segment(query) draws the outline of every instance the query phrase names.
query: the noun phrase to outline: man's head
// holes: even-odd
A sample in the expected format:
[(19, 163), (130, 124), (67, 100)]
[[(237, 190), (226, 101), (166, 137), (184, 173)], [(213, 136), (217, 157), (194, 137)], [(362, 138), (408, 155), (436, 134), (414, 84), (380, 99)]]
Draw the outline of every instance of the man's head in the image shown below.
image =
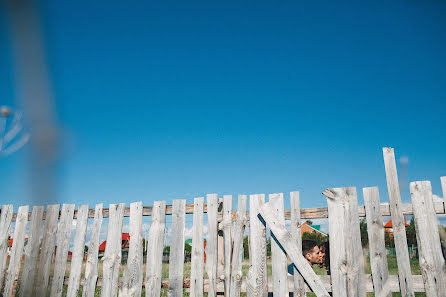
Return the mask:
[(302, 253), (305, 258), (306, 258), (310, 265), (317, 264), (321, 263), (321, 257), (319, 248), (316, 242), (311, 240), (303, 240), (302, 243)]

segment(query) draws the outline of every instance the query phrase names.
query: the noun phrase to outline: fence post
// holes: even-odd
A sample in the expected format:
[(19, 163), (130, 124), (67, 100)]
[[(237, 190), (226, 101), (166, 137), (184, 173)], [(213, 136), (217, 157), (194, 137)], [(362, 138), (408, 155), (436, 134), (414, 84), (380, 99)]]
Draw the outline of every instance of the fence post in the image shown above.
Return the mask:
[(203, 260), (204, 255), (203, 240), (203, 204), (204, 198), (200, 197), (194, 199), (194, 206), (193, 227), (192, 250), (191, 269), (190, 292), (191, 297), (203, 297)]
[[(300, 212), (300, 201), (299, 192), (295, 191), (290, 193), (291, 220), (291, 229), (290, 227), (291, 234), (297, 245), (298, 251), (300, 253), (302, 253), (302, 239), (301, 235)], [(305, 297), (305, 285), (304, 280), (301, 274), (297, 269), (293, 268), (294, 270), (293, 281), (294, 279), (294, 295), (297, 297)]]
[(5, 269), (7, 257), (7, 250), (9, 243), (8, 237), (10, 232), (13, 213), (13, 205), (9, 204), (10, 205), (3, 205), (1, 210), (0, 225), (0, 287), (3, 283), (5, 273)]
[(207, 202), (207, 208), (208, 228), (207, 232), (206, 253), (206, 270), (208, 275), (209, 283), (209, 288), (208, 297), (215, 297), (216, 293), (217, 266), (217, 247), (218, 225), (217, 221), (218, 205), (218, 198), (217, 194), (209, 194), (206, 196)]
[(231, 280), (230, 297), (239, 297), (240, 293), (242, 278), (242, 267), (243, 249), (243, 245), (244, 233), (247, 220), (246, 207), (246, 195), (238, 195), (238, 204), (237, 213), (234, 231), (233, 242), (232, 265)]
[(231, 268), (232, 243), (232, 232), (232, 195), (224, 195), (223, 200), (223, 220), (220, 226), (223, 231), (224, 239), (224, 280), (225, 296), (230, 297), (230, 290)]
[(183, 278), (184, 262), (185, 234), (184, 236), (185, 228), (185, 212), (186, 200), (174, 200), (172, 208), (172, 223), (171, 242), (169, 260), (169, 276), (168, 297), (183, 297)]

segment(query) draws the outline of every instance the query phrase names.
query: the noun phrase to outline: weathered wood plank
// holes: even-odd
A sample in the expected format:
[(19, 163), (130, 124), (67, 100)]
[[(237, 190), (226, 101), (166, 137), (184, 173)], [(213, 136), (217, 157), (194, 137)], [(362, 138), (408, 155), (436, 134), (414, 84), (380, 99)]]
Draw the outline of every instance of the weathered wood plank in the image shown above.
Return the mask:
[(69, 282), (67, 292), (67, 297), (77, 297), (79, 289), (79, 283), (82, 271), (85, 243), (88, 219), (88, 215), (89, 205), (79, 205), (78, 208), (78, 214), (76, 224), (76, 229), (72, 254), (72, 258), (71, 262), (70, 271)]
[(146, 289), (145, 293), (147, 297), (159, 297), (161, 290), (162, 268), (162, 259), (165, 230), (165, 213), (166, 201), (158, 201), (154, 202), (152, 219), (149, 234), (149, 240), (150, 244), (148, 249), (146, 271), (145, 289)]
[(217, 194), (209, 194), (206, 196), (207, 204), (207, 210), (208, 226), (206, 248), (206, 270), (209, 280), (209, 290), (208, 297), (215, 297), (216, 293), (217, 269), (217, 250), (218, 224), (217, 220), (218, 204), (218, 198)]
[[(328, 293), (320, 279), (315, 273), (307, 261), (299, 251), (296, 243), (292, 235), (287, 230), (284, 223), (277, 219), (277, 211), (270, 206), (269, 203), (265, 203), (260, 208), (260, 213), (263, 219), (269, 227), (274, 237), (272, 237), (280, 247), (282, 247), (298, 269), (317, 297), (329, 297)], [(277, 283), (273, 280), (273, 295), (276, 290)], [(287, 285), (284, 281), (282, 285)], [(248, 284), (248, 293), (249, 291), (249, 282)], [(278, 296), (284, 296), (283, 294)], [(286, 295), (283, 291), (282, 293)], [(287, 286), (283, 288), (289, 287)]]
[(110, 210), (110, 214), (107, 231), (107, 241), (103, 258), (102, 257), (103, 267), (103, 284), (101, 292), (101, 297), (112, 297), (117, 296), (118, 290), (119, 268), (120, 268), (122, 253), (121, 255), (122, 235), (123, 216), (125, 204), (123, 202), (118, 204), (110, 204), (109, 208)]
[(394, 152), (393, 148), (388, 147), (383, 148), (383, 152), (388, 190), (393, 229), (394, 240), (397, 258), (398, 271), (399, 275), (402, 297), (413, 297), (414, 293), (407, 242), (404, 220), (403, 212), (401, 209), (401, 198)]
[[(443, 196), (443, 203), (446, 202), (446, 176), (444, 176), (440, 178), (441, 180), (441, 184)], [(445, 212), (446, 210), (446, 205), (445, 207)]]
[(359, 223), (356, 187), (348, 187), (346, 188), (338, 188), (326, 189), (323, 194), (327, 197), (328, 208), (329, 212), (329, 230), (330, 238), (329, 242), (330, 248), (330, 263), (333, 286), (333, 296), (338, 297), (347, 296), (351, 297), (356, 296), (361, 296), (365, 297), (364, 276), (364, 263), (362, 251)]
[(417, 240), (419, 251), (419, 262), (425, 285), (426, 293), (428, 297), (434, 297), (445, 296), (446, 290), (446, 268), (444, 259), (442, 253), (438, 228), (438, 224), (434, 209), (433, 202), (431, 185), (429, 181), (420, 181), (410, 183), (410, 189), (414, 210), (414, 215)]
[(193, 297), (203, 297), (203, 259), (204, 255), (203, 242), (203, 204), (204, 198), (194, 198), (194, 206), (193, 227), (192, 248), (191, 271), (190, 296)]
[(86, 265), (85, 270), (85, 280), (83, 288), (82, 297), (94, 297), (96, 283), (98, 276), (98, 269), (97, 265), (98, 261), (98, 256), (99, 242), (102, 223), (103, 219), (102, 213), (103, 204), (96, 204), (92, 231), (91, 233)]
[(44, 210), (43, 206), (34, 206), (32, 210), (32, 216), (28, 236), (28, 242), (24, 250), (24, 254), (25, 256), (23, 270), (21, 278), (19, 296), (22, 297), (27, 297), (32, 295), (32, 291), (34, 286), (34, 281), (36, 270), (36, 265), (40, 248), (41, 240), (43, 210)]
[[(290, 232), (293, 237), (293, 239), (296, 243), (297, 247), (299, 253), (302, 253), (302, 239), (301, 234), (300, 213), (300, 199), (299, 192), (295, 191), (290, 193), (290, 201), (291, 223)], [(294, 267), (293, 284), (294, 282), (293, 290), (294, 296), (299, 297), (305, 297), (305, 283), (303, 278), (299, 271)]]
[(63, 282), (66, 269), (66, 265), (69, 245), (71, 237), (72, 225), (75, 204), (63, 204), (61, 218), (58, 225), (57, 232), (57, 246), (55, 258), (54, 271), (51, 287), (51, 297), (61, 296), (63, 288)]
[(239, 297), (240, 295), (242, 275), (242, 269), (243, 247), (243, 240), (245, 228), (247, 222), (246, 205), (246, 195), (238, 195), (238, 204), (236, 222), (235, 221), (233, 240), (232, 268), (231, 275), (231, 280), (230, 297)]
[(14, 283), (18, 279), (23, 251), (25, 236), (26, 226), (28, 222), (27, 218), (29, 206), (20, 206), (18, 210), (17, 220), (16, 220), (13, 238), (13, 242), (10, 256), (10, 260), (9, 265), (6, 276), (6, 280), (3, 293), (3, 296), (15, 296), (15, 292)]
[[(271, 240), (272, 271), (273, 291), (273, 296), (278, 296), (287, 297), (288, 293), (287, 276), (287, 258), (286, 254), (282, 250), (282, 248), (278, 245), (274, 239)], [(285, 226), (284, 212), (284, 208), (283, 193), (278, 193), (274, 194), (269, 194), (269, 204), (274, 213), (276, 221), (280, 224)], [(272, 238), (276, 235), (271, 233)]]
[(40, 253), (37, 273), (36, 278), (36, 290), (32, 294), (39, 297), (42, 296), (47, 296), (48, 292), (48, 286), (50, 271), (50, 267), (52, 259), (54, 254), (56, 234), (60, 205), (48, 205), (46, 210), (46, 214), (44, 232), (42, 240)]
[(141, 296), (141, 291), (143, 280), (143, 249), (142, 245), (143, 241), (142, 230), (142, 202), (135, 202), (130, 204), (129, 236), (130, 234), (129, 251), (127, 265), (124, 272), (119, 292), (119, 297), (137, 297)]
[(13, 214), (13, 204), (7, 205), (2, 205), (0, 221), (0, 287), (2, 286), (5, 274), (7, 255), (7, 250), (9, 242), (8, 238), (10, 233), (11, 227), (11, 222)]
[(390, 297), (392, 296), (390, 289), (387, 284), (388, 274), (387, 257), (385, 245), (384, 230), (384, 225), (380, 210), (379, 191), (377, 187), (369, 187), (367, 188), (363, 188), (364, 201), (365, 205), (369, 244), (370, 254), (370, 261), (373, 279), (375, 296)]
[(224, 279), (225, 295), (230, 297), (230, 290), (231, 268), (232, 242), (232, 210), (233, 206), (232, 195), (223, 195), (223, 220), (220, 224), (220, 228), (223, 232), (224, 238)]
[(173, 200), (173, 208), (171, 232), (171, 242), (169, 262), (169, 276), (168, 297), (183, 297), (183, 278), (184, 264), (185, 230), (185, 210), (186, 200)]
[(249, 238), (249, 252), (250, 268), (247, 275), (247, 297), (258, 297), (267, 296), (268, 292), (267, 287), (267, 264), (266, 260), (267, 256), (266, 243), (266, 227), (260, 220), (258, 217), (261, 205), (265, 204), (265, 194), (258, 194), (256, 195), (250, 195), (249, 204), (250, 229)]

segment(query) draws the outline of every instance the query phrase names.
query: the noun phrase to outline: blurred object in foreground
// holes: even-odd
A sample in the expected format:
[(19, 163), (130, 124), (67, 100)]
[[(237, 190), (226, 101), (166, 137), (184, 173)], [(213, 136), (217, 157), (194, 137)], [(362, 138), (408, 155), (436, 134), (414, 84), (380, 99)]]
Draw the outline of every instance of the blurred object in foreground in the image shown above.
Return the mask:
[(6, 106), (1, 106), (0, 109), (0, 157), (8, 156), (18, 150), (26, 144), (30, 138), (29, 133), (23, 132), (22, 113), (19, 111), (14, 111), (10, 108)]

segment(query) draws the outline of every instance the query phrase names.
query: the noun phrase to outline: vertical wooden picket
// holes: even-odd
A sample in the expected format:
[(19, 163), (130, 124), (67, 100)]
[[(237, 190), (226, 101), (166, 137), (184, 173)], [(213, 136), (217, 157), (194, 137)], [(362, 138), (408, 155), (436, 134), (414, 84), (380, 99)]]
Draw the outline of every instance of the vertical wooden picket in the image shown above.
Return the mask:
[(412, 198), (416, 232), (419, 251), (419, 262), (424, 282), (427, 297), (436, 297), (445, 296), (446, 290), (446, 268), (444, 259), (442, 253), (438, 228), (438, 224), (433, 201), (430, 181), (410, 182), (410, 190)]
[(207, 204), (207, 209), (208, 227), (207, 231), (206, 254), (206, 271), (208, 276), (209, 284), (208, 297), (215, 297), (216, 295), (217, 264), (217, 243), (218, 229), (217, 221), (218, 203), (218, 198), (217, 194), (209, 194), (206, 196)]
[(168, 297), (183, 297), (183, 276), (184, 266), (185, 228), (185, 216), (186, 200), (174, 200), (172, 208), (172, 222), (171, 243), (169, 261), (169, 276)]
[(93, 225), (92, 231), (91, 233), (86, 265), (85, 270), (85, 284), (83, 288), (82, 297), (94, 297), (97, 278), (98, 276), (98, 269), (97, 265), (98, 261), (98, 256), (99, 242), (101, 229), (103, 218), (103, 203), (99, 204), (96, 204), (95, 209)]
[(14, 232), (13, 238), (13, 242), (10, 256), (10, 260), (9, 265), (6, 276), (6, 281), (3, 292), (3, 296), (15, 296), (15, 292), (14, 283), (18, 278), (20, 269), (21, 259), (23, 252), (24, 243), (25, 237), (26, 226), (28, 222), (28, 216), (29, 206), (20, 206), (18, 210)]
[(231, 266), (232, 244), (232, 200), (232, 195), (223, 195), (223, 220), (221, 223), (221, 229), (223, 230), (224, 238), (224, 279), (225, 295), (230, 297), (230, 282)]
[(260, 297), (268, 295), (267, 278), (267, 263), (266, 234), (266, 226), (259, 220), (258, 215), (260, 210), (260, 206), (265, 203), (265, 194), (258, 194), (256, 195), (250, 195), (249, 204), (250, 225), (249, 244), (249, 252), (250, 268), (247, 275), (247, 297)]
[(231, 280), (230, 297), (239, 297), (240, 293), (242, 277), (242, 269), (243, 247), (243, 242), (245, 227), (247, 222), (246, 207), (246, 195), (238, 195), (238, 204), (236, 220), (234, 229), (233, 242), (232, 267), (231, 276)]
[(0, 287), (3, 283), (5, 274), (7, 255), (7, 250), (9, 242), (8, 238), (10, 233), (11, 228), (11, 224), (13, 213), (13, 205), (9, 204), (10, 205), (2, 205), (0, 221)]
[(42, 226), (43, 210), (44, 210), (43, 206), (34, 206), (32, 210), (32, 214), (28, 236), (28, 242), (26, 246), (24, 251), (25, 257), (23, 270), (20, 283), (19, 297), (27, 297), (32, 295), (32, 291), (34, 286), (34, 281), (36, 270), (36, 266), (38, 255), (40, 249), (40, 245)]
[(57, 232), (57, 246), (55, 258), (54, 273), (51, 286), (51, 297), (61, 296), (63, 288), (63, 283), (66, 269), (66, 265), (69, 245), (71, 237), (72, 226), (75, 204), (63, 204), (62, 209), (60, 221), (58, 225)]
[(161, 292), (162, 270), (162, 260), (164, 240), (165, 230), (165, 217), (166, 201), (155, 201), (153, 206), (151, 222), (149, 234), (149, 241), (150, 243), (147, 255), (146, 275), (145, 286), (145, 293), (147, 297), (159, 297)]
[(48, 286), (50, 271), (50, 267), (52, 259), (54, 254), (55, 246), (55, 242), (57, 227), (60, 205), (48, 205), (45, 214), (45, 224), (40, 253), (39, 260), (38, 268), (36, 278), (36, 289), (33, 293), (34, 296), (47, 296)]
[[(290, 192), (291, 221), (291, 225), (290, 232), (293, 237), (293, 239), (296, 243), (298, 248), (298, 252), (302, 254), (302, 239), (301, 235), (300, 212), (300, 202), (299, 191)], [(302, 276), (298, 270), (294, 268), (294, 273), (293, 277), (294, 285), (294, 296), (299, 297), (305, 297), (305, 284), (304, 280)]]
[(379, 191), (377, 187), (363, 188), (364, 200), (368, 232), (370, 255), (370, 260), (375, 296), (390, 297), (392, 296), (388, 282), (388, 268), (384, 234), (384, 226), (380, 208)]
[[(446, 203), (446, 176), (444, 176), (439, 179), (441, 179), (441, 183), (443, 196), (443, 203)], [(445, 208), (445, 212), (446, 210), (446, 205), (444, 206)]]
[(143, 278), (143, 249), (142, 245), (143, 241), (142, 230), (142, 219), (143, 209), (142, 202), (135, 202), (130, 204), (129, 234), (130, 235), (129, 250), (127, 265), (124, 272), (121, 285), (119, 289), (119, 297), (140, 297), (142, 288)]
[(340, 297), (347, 296), (351, 297), (358, 296), (366, 296), (364, 273), (364, 262), (362, 250), (359, 223), (356, 187), (348, 187), (346, 188), (338, 188), (326, 189), (323, 193), (327, 198), (329, 216), (330, 250), (330, 262), (332, 281), (333, 297)]
[(396, 250), (399, 281), (402, 297), (413, 297), (414, 295), (413, 283), (410, 265), (406, 235), (404, 220), (404, 218), (401, 207), (402, 202), (400, 192), (394, 152), (393, 148), (388, 147), (383, 148), (383, 152), (385, 167), (387, 183), (392, 221), (394, 241)]
[(190, 283), (190, 297), (203, 297), (203, 260), (204, 254), (203, 243), (203, 204), (204, 198), (194, 198), (193, 230), (192, 245), (191, 274)]
[(103, 278), (101, 292), (101, 297), (113, 297), (117, 296), (118, 291), (119, 268), (120, 268), (122, 253), (121, 255), (122, 235), (122, 228), (125, 203), (120, 203), (118, 204), (109, 204), (109, 218), (107, 232), (107, 240), (104, 255), (102, 259), (103, 265)]
[[(287, 257), (281, 247), (277, 244), (273, 233), (271, 233), (271, 245), (272, 267), (272, 276), (273, 292), (273, 296), (278, 296), (283, 297), (288, 296), (287, 271)], [(285, 225), (284, 210), (284, 206), (283, 195), (284, 194), (280, 193), (275, 194), (269, 194), (269, 203), (275, 214), (276, 218), (281, 224)]]

